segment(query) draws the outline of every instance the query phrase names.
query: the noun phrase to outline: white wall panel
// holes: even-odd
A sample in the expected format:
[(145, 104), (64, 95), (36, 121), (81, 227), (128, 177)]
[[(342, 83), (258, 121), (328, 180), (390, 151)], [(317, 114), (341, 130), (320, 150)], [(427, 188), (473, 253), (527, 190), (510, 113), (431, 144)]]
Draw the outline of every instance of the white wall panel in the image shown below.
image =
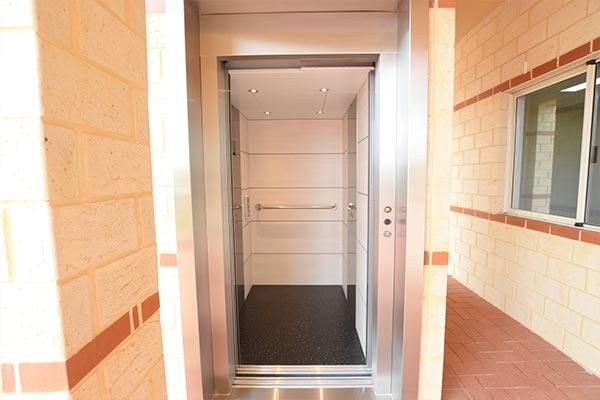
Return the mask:
[(249, 124), (251, 139), (249, 145), (249, 152), (254, 154), (261, 153), (341, 153), (342, 149), (341, 135), (342, 125), (341, 120), (277, 120), (273, 121), (251, 120)]
[(349, 238), (348, 231), (348, 227), (347, 223), (342, 222), (342, 255), (347, 258), (348, 250), (348, 241), (350, 240), (354, 240), (353, 238)]
[(242, 233), (243, 237), (242, 241), (244, 262), (247, 262), (249, 257), (251, 256), (251, 250), (252, 252), (251, 243), (251, 226), (252, 225), (248, 224), (243, 227)]
[(243, 151), (241, 152), (240, 161), (241, 175), (240, 180), (242, 189), (246, 189), (250, 186), (249, 177), (249, 157), (247, 153)]
[(254, 285), (339, 285), (342, 279), (342, 261), (341, 254), (254, 254), (251, 259), (253, 275)]
[(368, 196), (357, 192), (356, 227), (356, 238), (359, 244), (363, 246), (366, 250), (368, 247)]
[(356, 248), (357, 244), (356, 239), (356, 220), (354, 219), (348, 221), (349, 237), (349, 238), (354, 239), (353, 241), (349, 241), (348, 244), (348, 253), (351, 254), (355, 254), (356, 252)]
[(348, 187), (351, 188), (356, 188), (357, 178), (357, 162), (356, 157), (357, 157), (356, 153), (348, 153), (347, 156), (348, 167), (347, 171), (348, 181)]
[[(345, 206), (342, 202), (342, 120), (251, 120), (246, 123), (248, 127), (248, 168), (242, 172), (249, 175), (251, 220), (250, 225), (253, 284), (342, 284), (342, 213)], [(336, 205), (336, 209), (314, 210), (309, 209), (291, 210), (256, 210), (256, 203), (267, 205)]]
[(356, 183), (357, 191), (364, 194), (368, 194), (368, 174), (369, 170), (368, 166), (369, 158), (369, 138), (364, 138), (357, 144), (356, 163)]
[(283, 188), (306, 187), (341, 187), (342, 154), (286, 154), (260, 155), (250, 154), (250, 187), (255, 188)]
[(245, 116), (240, 112), (239, 114), (240, 140), (240, 147), (242, 151), (248, 153), (249, 151), (249, 122)]
[[(312, 188), (290, 189), (251, 189), (251, 217), (253, 221), (337, 221), (341, 220), (344, 206), (341, 188)], [(331, 209), (313, 210), (309, 209), (291, 210), (273, 210), (265, 209), (258, 211), (255, 206), (259, 203), (266, 205), (324, 205), (335, 204), (337, 208)]]
[(254, 283), (252, 267), (252, 257), (250, 257), (244, 264), (243, 268), (244, 270), (244, 286), (245, 298), (247, 297)]
[(356, 288), (357, 292), (359, 292), (363, 299), (367, 299), (367, 267), (368, 263), (367, 258), (367, 253), (365, 249), (359, 244), (356, 249), (356, 255), (355, 253), (356, 261)]
[(251, 244), (253, 254), (260, 253), (341, 253), (342, 225), (341, 221), (334, 222), (254, 222), (250, 224), (252, 237)]
[(361, 296), (357, 291), (356, 297), (355, 318), (355, 324), (356, 328), (363, 351), (365, 351), (366, 347), (366, 335), (367, 308), (365, 300)]
[(368, 81), (365, 82), (359, 91), (357, 95), (356, 105), (357, 109), (356, 114), (356, 121), (357, 125), (356, 138), (357, 143), (368, 136), (369, 132), (369, 102), (368, 85)]
[(355, 250), (356, 264), (356, 327), (363, 350), (366, 354), (366, 334), (367, 308), (366, 304), (367, 294), (368, 259), (368, 228), (369, 184), (368, 179), (369, 171), (369, 93), (367, 79), (357, 94), (356, 107), (356, 220), (356, 246)]
[(355, 285), (356, 283), (356, 253), (348, 253), (347, 258), (347, 263), (350, 267), (348, 270), (347, 277), (347, 281), (348, 285)]

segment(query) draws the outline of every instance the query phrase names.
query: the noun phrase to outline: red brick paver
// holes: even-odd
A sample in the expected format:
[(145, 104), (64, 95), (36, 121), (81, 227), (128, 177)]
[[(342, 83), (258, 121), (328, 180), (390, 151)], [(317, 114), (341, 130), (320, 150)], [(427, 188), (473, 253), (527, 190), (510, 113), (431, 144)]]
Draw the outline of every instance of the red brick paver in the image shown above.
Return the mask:
[(581, 399), (600, 400), (600, 378), (588, 373), (581, 367), (551, 345), (516, 321), (481, 298), (454, 279), (448, 278), (448, 288), (442, 400), (492, 400), (511, 399), (545, 400), (552, 399), (577, 400)]

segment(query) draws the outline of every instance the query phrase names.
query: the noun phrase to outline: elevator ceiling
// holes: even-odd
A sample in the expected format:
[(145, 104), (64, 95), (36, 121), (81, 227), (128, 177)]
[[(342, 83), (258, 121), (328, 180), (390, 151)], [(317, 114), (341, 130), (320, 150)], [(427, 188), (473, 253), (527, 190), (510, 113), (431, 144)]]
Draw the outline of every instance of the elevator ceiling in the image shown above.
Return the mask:
[(362, 67), (337, 67), (335, 68), (306, 68), (259, 70), (232, 70), (230, 75), (231, 103), (248, 119), (341, 119), (345, 114), (360, 88), (367, 78), (369, 69)]

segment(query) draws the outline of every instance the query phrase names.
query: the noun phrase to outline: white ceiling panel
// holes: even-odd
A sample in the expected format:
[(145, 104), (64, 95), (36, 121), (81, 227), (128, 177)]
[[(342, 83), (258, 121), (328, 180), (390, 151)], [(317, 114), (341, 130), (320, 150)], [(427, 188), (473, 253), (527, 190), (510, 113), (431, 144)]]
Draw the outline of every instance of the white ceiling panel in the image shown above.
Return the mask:
[(304, 12), (367, 11), (396, 11), (398, 6), (398, 0), (199, 0), (201, 14), (228, 14), (251, 13)]
[[(230, 75), (231, 89), (231, 102), (247, 119), (339, 119), (343, 117), (358, 91), (368, 76), (368, 68), (332, 68), (302, 69), (263, 70), (232, 70)], [(258, 89), (257, 93), (251, 93), (248, 89)], [(323, 93), (320, 88), (328, 88), (327, 92)], [(320, 109), (323, 113), (319, 114)]]

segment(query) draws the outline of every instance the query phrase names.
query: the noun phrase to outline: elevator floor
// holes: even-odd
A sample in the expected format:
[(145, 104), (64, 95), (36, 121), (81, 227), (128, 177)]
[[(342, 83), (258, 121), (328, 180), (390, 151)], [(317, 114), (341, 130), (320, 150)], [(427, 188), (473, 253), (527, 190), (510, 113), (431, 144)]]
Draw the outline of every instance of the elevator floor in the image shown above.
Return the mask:
[(241, 364), (248, 365), (358, 365), (365, 364), (365, 359), (354, 324), (355, 315), (354, 306), (354, 286), (349, 287), (347, 301), (340, 286), (274, 285), (254, 285), (240, 311), (240, 348)]

